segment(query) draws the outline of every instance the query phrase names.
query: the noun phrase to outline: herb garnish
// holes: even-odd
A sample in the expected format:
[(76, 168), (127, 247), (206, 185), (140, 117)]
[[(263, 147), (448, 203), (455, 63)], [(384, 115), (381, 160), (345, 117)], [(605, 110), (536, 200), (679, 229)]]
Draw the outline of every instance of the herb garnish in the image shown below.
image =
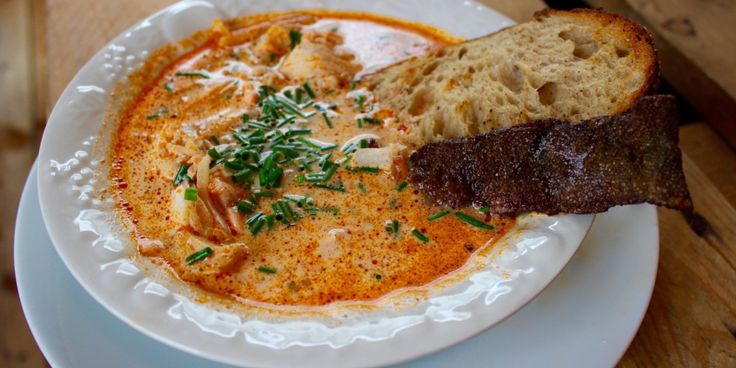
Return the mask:
[(201, 72), (179, 72), (175, 73), (175, 76), (180, 77), (201, 78), (206, 79), (210, 79), (210, 77), (208, 74)]
[(174, 92), (173, 85), (172, 83), (165, 83), (164, 82), (163, 87), (167, 92), (172, 93)]
[(266, 223), (263, 212), (259, 211), (258, 212), (249, 219), (248, 219), (246, 223), (251, 233), (251, 235), (255, 236), (259, 233), (262, 228)]
[(305, 82), (303, 85), (304, 90), (306, 91), (309, 97), (313, 99), (316, 98), (316, 94), (315, 93), (312, 89), (308, 82)]
[(383, 123), (383, 120), (368, 116), (364, 116), (356, 119), (357, 127), (362, 128), (364, 124), (365, 123), (373, 125), (378, 125)]
[(198, 262), (203, 260), (211, 255), (213, 252), (212, 248), (208, 247), (199, 250), (195, 252), (188, 256), (185, 260), (186, 265), (191, 265)]
[(399, 200), (397, 198), (393, 198), (391, 199), (390, 199), (388, 204), (390, 209), (393, 211), (394, 210), (401, 204)]
[(371, 173), (379, 173), (380, 171), (380, 169), (376, 167), (372, 167), (362, 166), (354, 169), (356, 171), (366, 172)]
[(391, 234), (395, 237), (398, 236), (399, 230), (399, 221), (397, 220), (391, 220), (385, 225), (385, 229), (387, 233)]
[(189, 182), (193, 181), (191, 177), (187, 174), (188, 170), (191, 165), (184, 164), (179, 167), (179, 168), (177, 172), (173, 181), (173, 186), (177, 186), (183, 182), (185, 180)]
[[(207, 152), (212, 159), (210, 167), (221, 165), (228, 170), (233, 182), (246, 188), (251, 192), (250, 198), (236, 202), (237, 212), (251, 216), (246, 223), (249, 231), (254, 237), (265, 229), (270, 230), (280, 223), (288, 227), (307, 216), (316, 216), (320, 211), (335, 214), (339, 213), (336, 208), (316, 208), (310, 198), (302, 196), (300, 200), (293, 195), (279, 197), (278, 189), (287, 178), (284, 173), (292, 168), (296, 168), (303, 173), (295, 176), (296, 182), (317, 188), (341, 192), (347, 192), (343, 182), (334, 179), (339, 169), (347, 169), (346, 164), (350, 158), (349, 154), (338, 164), (332, 160), (333, 151), (338, 145), (311, 138), (312, 129), (298, 127), (294, 124), (320, 113), (328, 127), (332, 125), (326, 105), (315, 102), (316, 94), (307, 82), (300, 86), (279, 91), (268, 85), (260, 85), (257, 91), (259, 112), (242, 115), (242, 125), (232, 130), (230, 134), (234, 142), (224, 146), (219, 144), (219, 139), (213, 141)], [(274, 198), (266, 208), (259, 208), (258, 200), (262, 197)], [(376, 172), (377, 168), (366, 168), (359, 171)]]
[(481, 229), (488, 230), (495, 230), (494, 226), (487, 224), (475, 218), (464, 213), (457, 211), (459, 212), (455, 212), (455, 216), (460, 220), (470, 225)]
[(413, 228), (411, 232), (413, 236), (423, 243), (427, 244), (430, 240), (428, 236), (419, 230), (415, 228)]
[(357, 184), (357, 186), (360, 192), (364, 194), (367, 193), (367, 190), (364, 184), (365, 183), (363, 183), (359, 181)]
[(356, 106), (358, 111), (361, 112), (362, 112), (364, 106), (365, 100), (365, 96), (361, 95), (359, 95), (356, 99)]
[(291, 29), (289, 32), (290, 44), (290, 49), (294, 49), (295, 47), (301, 43), (302, 35), (302, 34), (299, 30), (295, 29)]
[(259, 268), (258, 266), (258, 271), (263, 273), (270, 274), (274, 274), (277, 272), (275, 268), (271, 267), (261, 266)]
[(184, 192), (184, 200), (191, 201), (196, 201), (197, 199), (197, 189), (195, 188), (186, 188)]
[(160, 118), (161, 116), (169, 113), (169, 110), (166, 108), (159, 108), (153, 113), (145, 117), (147, 121), (148, 120), (154, 120)]
[(402, 181), (402, 182), (396, 185), (395, 189), (399, 192), (400, 192), (405, 189), (408, 185), (408, 184), (406, 181)]
[(333, 126), (332, 122), (330, 118), (327, 114), (326, 112), (322, 112), (321, 114), (327, 126), (331, 129), (333, 128)]
[(448, 210), (442, 210), (440, 211), (435, 213), (428, 216), (427, 219), (427, 220), (431, 222), (436, 221), (448, 215), (452, 211)]
[(313, 184), (314, 187), (319, 188), (335, 191), (342, 192), (346, 192), (345, 188), (341, 182), (337, 182), (337, 183), (332, 185), (328, 184), (324, 184), (318, 183)]

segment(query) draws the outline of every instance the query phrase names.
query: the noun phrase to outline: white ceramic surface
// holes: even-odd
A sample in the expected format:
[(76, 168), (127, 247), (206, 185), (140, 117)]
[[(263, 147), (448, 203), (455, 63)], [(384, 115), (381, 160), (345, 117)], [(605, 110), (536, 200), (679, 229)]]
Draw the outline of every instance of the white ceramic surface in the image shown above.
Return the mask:
[(302, 366), (358, 366), (390, 364), (417, 357), (459, 342), (503, 320), (532, 299), (559, 273), (578, 247), (592, 220), (592, 216), (529, 217), (522, 222), (523, 231), (493, 263), (464, 282), (410, 310), (399, 312), (389, 310), (329, 319), (269, 322), (220, 311), (191, 301), (162, 280), (151, 278), (128, 258), (133, 248), (115, 227), (108, 203), (94, 199), (89, 194), (99, 182), (97, 157), (90, 154), (102, 118), (109, 94), (116, 81), (134, 69), (155, 48), (184, 37), (209, 25), (214, 18), (227, 18), (252, 12), (317, 7), (363, 10), (430, 23), (463, 37), (472, 37), (491, 32), (511, 23), (505, 17), (471, 2), (403, 0), (399, 2), (386, 0), (316, 1), (185, 1), (174, 5), (146, 19), (116, 38), (90, 60), (66, 89), (53, 111), (45, 132), (39, 157), (38, 186), (42, 213), (51, 237), (62, 260), (80, 283), (97, 301), (126, 323), (153, 338), (197, 355), (232, 364), (259, 366), (278, 366), (297, 360)]
[[(658, 255), (657, 221), (655, 208), (647, 205), (614, 208), (609, 212), (598, 216), (585, 241), (564, 271), (531, 303), (499, 325), (467, 341), (438, 353), (401, 365), (402, 368), (452, 367), (476, 368), (487, 367), (611, 367), (618, 361), (636, 332), (649, 302), (656, 274)], [(221, 368), (226, 366), (184, 353), (144, 336), (119, 320), (94, 301), (74, 279), (60, 260), (43, 226), (35, 184), (35, 167), (25, 187), (18, 214), (15, 238), (15, 265), (17, 284), (26, 318), (42, 351), (54, 368), (91, 367), (126, 368), (178, 367), (183, 368)]]

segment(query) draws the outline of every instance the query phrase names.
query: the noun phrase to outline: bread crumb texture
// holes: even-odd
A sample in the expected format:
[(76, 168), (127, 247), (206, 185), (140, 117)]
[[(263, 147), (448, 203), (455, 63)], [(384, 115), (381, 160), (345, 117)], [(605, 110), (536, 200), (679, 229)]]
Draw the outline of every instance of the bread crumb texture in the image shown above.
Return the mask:
[(414, 58), (382, 70), (366, 78), (368, 85), (384, 105), (397, 111), (397, 131), (409, 145), (420, 145), (432, 141), (487, 132), (493, 129), (521, 124), (536, 119), (553, 118), (576, 122), (598, 116), (618, 114), (632, 107), (640, 98), (656, 89), (658, 74), (656, 54), (649, 34), (643, 27), (622, 17), (597, 10), (547, 11), (537, 12), (533, 21), (506, 28), (490, 35), (447, 47), (427, 57)]

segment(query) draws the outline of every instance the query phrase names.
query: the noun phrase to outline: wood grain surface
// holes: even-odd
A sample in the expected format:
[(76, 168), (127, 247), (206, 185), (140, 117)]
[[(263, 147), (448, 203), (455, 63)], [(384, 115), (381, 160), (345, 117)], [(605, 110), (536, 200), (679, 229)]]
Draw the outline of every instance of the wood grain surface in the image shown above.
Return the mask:
[(27, 327), (18, 300), (14, 276), (12, 250), (16, 209), (26, 176), (35, 156), (35, 112), (37, 107), (34, 96), (33, 31), (32, 4), (24, 0), (1, 0), (0, 5), (0, 165), (6, 174), (0, 176), (0, 202), (4, 205), (0, 215), (0, 315), (3, 319), (0, 323), (0, 367), (12, 367), (27, 368), (44, 366), (44, 361)]
[[(682, 126), (681, 138), (686, 176), (698, 212), (703, 218), (685, 219), (679, 212), (659, 209), (660, 243), (660, 262), (653, 298), (642, 325), (632, 344), (620, 362), (620, 367), (736, 367), (736, 155), (711, 127), (724, 125), (710, 120)], [(66, 85), (80, 67), (106, 42), (139, 19), (173, 2), (169, 0), (90, 1), (78, 0), (37, 0), (36, 23), (37, 57), (39, 86), (36, 101), (45, 100), (45, 105), (36, 108), (47, 113)], [(732, 56), (736, 29), (736, 19), (727, 13), (736, 5), (724, 0), (706, 0), (708, 10), (703, 12), (688, 0), (676, 1), (677, 5), (662, 1), (620, 0), (617, 5), (626, 12), (635, 11), (634, 15), (662, 32), (688, 32), (688, 22), (695, 28), (699, 38), (708, 38), (704, 45), (688, 43), (687, 39), (662, 38), (671, 50), (660, 54), (663, 66), (672, 65), (664, 77), (697, 108), (709, 100), (713, 109), (726, 111), (733, 102), (732, 84), (721, 83), (720, 73), (733, 73), (733, 64), (717, 65), (721, 59), (701, 58), (686, 51), (711, 52), (715, 49)], [(0, 313), (10, 313), (17, 322), (0, 324), (0, 367), (37, 367), (43, 365), (43, 359), (24, 326), (13, 287), (12, 274), (3, 273), (3, 288), (0, 294)], [(32, 135), (15, 136), (4, 134), (0, 143), (16, 142), (16, 154), (0, 148), (0, 163), (26, 170), (35, 151)], [(529, 20), (533, 12), (546, 6), (539, 0), (484, 0), (483, 2), (519, 21)], [(9, 250), (12, 244), (7, 233), (10, 221), (3, 220), (0, 253), (0, 270), (9, 270)], [(0, 181), (2, 201), (17, 201), (21, 180), (7, 185)], [(687, 16), (688, 21), (675, 22), (664, 28), (662, 15), (671, 13), (674, 18)], [(719, 35), (709, 30), (715, 25), (725, 27), (730, 35)], [(718, 98), (708, 94), (715, 89), (722, 89)], [(604, 1), (596, 4), (614, 6), (615, 1)], [(702, 78), (687, 82), (691, 75)], [(0, 32), (4, 24), (0, 11)], [(684, 54), (695, 56), (682, 60)], [(698, 88), (688, 88), (696, 81)], [(709, 119), (715, 114), (703, 114)]]

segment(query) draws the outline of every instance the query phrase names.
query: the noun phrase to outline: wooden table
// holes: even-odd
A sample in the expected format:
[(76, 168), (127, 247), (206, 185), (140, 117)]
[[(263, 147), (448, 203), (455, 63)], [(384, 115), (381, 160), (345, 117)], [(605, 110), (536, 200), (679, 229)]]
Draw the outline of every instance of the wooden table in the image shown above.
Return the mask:
[[(655, 30), (665, 77), (680, 95), (685, 97), (710, 120), (687, 122), (681, 129), (681, 139), (686, 177), (698, 212), (703, 218), (692, 219), (693, 228), (679, 212), (662, 209), (658, 210), (661, 239), (659, 268), (653, 298), (640, 330), (619, 365), (625, 367), (641, 367), (658, 366), (679, 367), (705, 366), (736, 367), (736, 208), (736, 156), (727, 143), (717, 135), (715, 129), (734, 143), (729, 134), (736, 129), (734, 115), (724, 117), (734, 103), (732, 91), (736, 90), (733, 58), (736, 43), (730, 43), (736, 33), (736, 7), (724, 1), (707, 2), (708, 12), (701, 13), (691, 0), (672, 1), (679, 6), (657, 7), (661, 1), (620, 1), (590, 1), (595, 4), (624, 13)], [(66, 84), (89, 57), (114, 36), (144, 16), (174, 1), (168, 0), (89, 1), (79, 0), (36, 0), (37, 50), (39, 86), (37, 99), (48, 112)], [(539, 0), (508, 1), (484, 0), (488, 4), (518, 21), (528, 20), (533, 12), (546, 6)], [(35, 346), (21, 348), (33, 363), (39, 361)], [(708, 47), (700, 47), (684, 37), (694, 31)], [(0, 366), (12, 366), (12, 360), (0, 354)], [(720, 61), (729, 59), (731, 65), (720, 65)], [(721, 24), (729, 24), (726, 29), (715, 30)], [(661, 14), (663, 7), (674, 15)], [(695, 12), (693, 18), (687, 18), (687, 11)]]

